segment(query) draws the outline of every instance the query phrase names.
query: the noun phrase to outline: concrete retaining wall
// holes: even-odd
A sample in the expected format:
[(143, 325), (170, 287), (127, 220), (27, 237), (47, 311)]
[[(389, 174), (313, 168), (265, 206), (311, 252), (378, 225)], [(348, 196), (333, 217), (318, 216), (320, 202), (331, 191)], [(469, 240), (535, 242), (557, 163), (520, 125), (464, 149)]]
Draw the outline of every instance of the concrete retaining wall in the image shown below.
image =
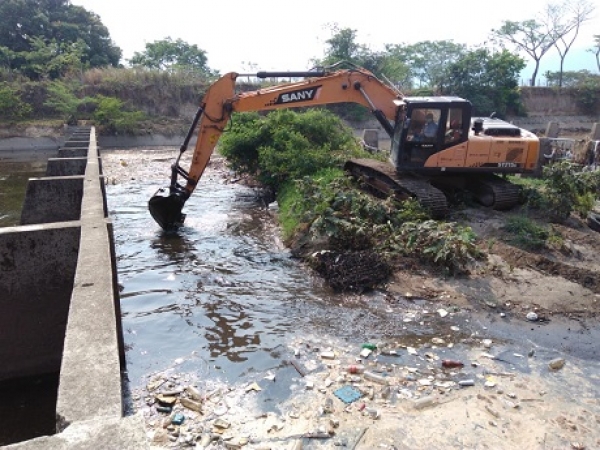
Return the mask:
[(86, 143), (84, 161), (53, 162), (47, 171), (61, 175), (30, 179), (24, 203), (20, 226), (0, 228), (0, 326), (2, 331), (0, 345), (0, 381), (60, 371), (56, 408), (57, 434), (7, 446), (12, 449), (147, 448), (143, 422), (139, 417), (123, 417), (123, 375), (125, 363), (112, 224), (107, 216), (106, 196), (94, 128), (88, 134), (80, 133), (73, 137), (74, 144), (60, 149), (71, 152), (73, 148), (82, 149), (82, 142)]

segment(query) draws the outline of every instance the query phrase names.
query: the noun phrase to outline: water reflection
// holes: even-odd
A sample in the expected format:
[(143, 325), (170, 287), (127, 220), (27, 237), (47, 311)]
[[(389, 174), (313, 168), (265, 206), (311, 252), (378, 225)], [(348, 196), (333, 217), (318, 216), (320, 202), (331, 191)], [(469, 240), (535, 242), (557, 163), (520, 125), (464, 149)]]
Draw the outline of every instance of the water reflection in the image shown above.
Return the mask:
[(110, 213), (114, 223), (120, 283), (124, 286), (121, 299), (126, 343), (130, 349), (127, 354), (129, 374), (133, 384), (140, 383), (144, 375), (183, 358), (193, 368), (194, 362), (209, 361), (231, 382), (242, 375), (280, 365), (280, 352), (271, 351), (295, 334), (301, 310), (296, 305), (315, 295), (312, 284), (305, 271), (290, 259), (288, 252), (280, 245), (275, 224), (264, 220), (265, 210), (245, 186), (221, 184), (208, 178), (186, 205), (186, 226), (175, 234), (166, 234), (158, 229), (145, 207), (151, 188), (150, 183), (111, 185), (107, 186)]
[(155, 250), (158, 255), (163, 256), (174, 263), (180, 265), (191, 263), (197, 260), (195, 245), (185, 236), (185, 229), (177, 232), (159, 232), (159, 235), (151, 242), (151, 249)]
[(202, 305), (205, 312), (206, 317), (212, 321), (214, 325), (206, 328), (204, 334), (207, 340), (208, 347), (211, 358), (216, 358), (222, 355), (232, 362), (241, 362), (249, 360), (246, 353), (251, 353), (260, 348), (261, 340), (259, 331), (249, 332), (254, 327), (252, 323), (252, 318), (245, 310), (243, 306), (234, 302), (216, 302)]

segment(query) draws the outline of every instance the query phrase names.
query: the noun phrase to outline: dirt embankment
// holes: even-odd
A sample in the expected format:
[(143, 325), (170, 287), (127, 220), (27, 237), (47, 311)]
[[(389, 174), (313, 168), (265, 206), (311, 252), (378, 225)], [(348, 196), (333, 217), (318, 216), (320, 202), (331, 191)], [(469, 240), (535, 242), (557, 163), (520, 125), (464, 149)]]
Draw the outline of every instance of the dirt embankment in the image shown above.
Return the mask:
[(591, 230), (584, 221), (574, 217), (562, 225), (552, 225), (561, 242), (557, 248), (545, 247), (541, 250), (526, 250), (509, 243), (513, 237), (502, 229), (507, 217), (521, 214), (518, 209), (506, 212), (500, 212), (478, 207), (461, 211), (461, 220), (477, 233), (482, 250), (487, 253), (486, 259), (480, 263), (467, 276), (445, 277), (435, 270), (421, 266), (407, 266), (395, 272), (388, 287), (391, 291), (429, 299), (446, 298), (462, 307), (483, 308), (522, 312), (523, 318), (528, 311), (534, 311), (543, 318), (559, 315), (586, 317), (598, 316), (600, 308), (600, 233)]

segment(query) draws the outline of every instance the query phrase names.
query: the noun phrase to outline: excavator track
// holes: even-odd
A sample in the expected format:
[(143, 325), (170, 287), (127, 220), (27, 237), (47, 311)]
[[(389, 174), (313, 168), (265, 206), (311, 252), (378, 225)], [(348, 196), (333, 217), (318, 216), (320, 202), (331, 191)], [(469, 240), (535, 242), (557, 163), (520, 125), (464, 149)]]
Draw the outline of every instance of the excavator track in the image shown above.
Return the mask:
[(507, 180), (495, 175), (489, 175), (478, 177), (469, 184), (469, 189), (480, 203), (485, 206), (490, 207), (496, 210), (505, 210), (510, 209), (520, 203), (522, 190), (520, 186), (514, 184)]
[(392, 165), (388, 163), (370, 159), (353, 159), (346, 162), (344, 169), (356, 178), (361, 179), (371, 188), (384, 195), (388, 195), (393, 194), (400, 199), (416, 198), (421, 205), (430, 211), (432, 217), (438, 219), (446, 217), (449, 211), (446, 197), (442, 191), (431, 185), (427, 179), (417, 177), (410, 174), (398, 174)]

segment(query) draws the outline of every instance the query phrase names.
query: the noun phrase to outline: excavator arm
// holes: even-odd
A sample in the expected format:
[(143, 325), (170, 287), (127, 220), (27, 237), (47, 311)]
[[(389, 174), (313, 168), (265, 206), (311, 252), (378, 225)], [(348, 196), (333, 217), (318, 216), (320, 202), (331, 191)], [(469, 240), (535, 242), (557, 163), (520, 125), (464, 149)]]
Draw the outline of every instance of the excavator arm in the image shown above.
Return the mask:
[[(207, 165), (220, 137), (234, 112), (263, 111), (297, 107), (308, 107), (334, 103), (351, 102), (368, 107), (391, 137), (393, 130), (393, 123), (398, 119), (398, 115), (403, 109), (402, 95), (393, 88), (383, 83), (371, 73), (361, 68), (338, 70), (330, 72), (259, 72), (255, 76), (259, 78), (306, 77), (303, 81), (287, 83), (236, 94), (235, 89), (236, 80), (240, 75), (232, 72), (221, 77), (208, 88), (182, 146), (178, 158), (172, 166), (171, 183), (168, 190), (161, 188), (149, 201), (149, 209), (152, 216), (159, 225), (167, 231), (178, 228), (184, 221), (183, 206), (195, 189)], [(198, 134), (190, 167), (187, 171), (180, 166), (180, 159), (197, 128)], [(183, 179), (186, 183), (180, 183), (179, 178)]]

